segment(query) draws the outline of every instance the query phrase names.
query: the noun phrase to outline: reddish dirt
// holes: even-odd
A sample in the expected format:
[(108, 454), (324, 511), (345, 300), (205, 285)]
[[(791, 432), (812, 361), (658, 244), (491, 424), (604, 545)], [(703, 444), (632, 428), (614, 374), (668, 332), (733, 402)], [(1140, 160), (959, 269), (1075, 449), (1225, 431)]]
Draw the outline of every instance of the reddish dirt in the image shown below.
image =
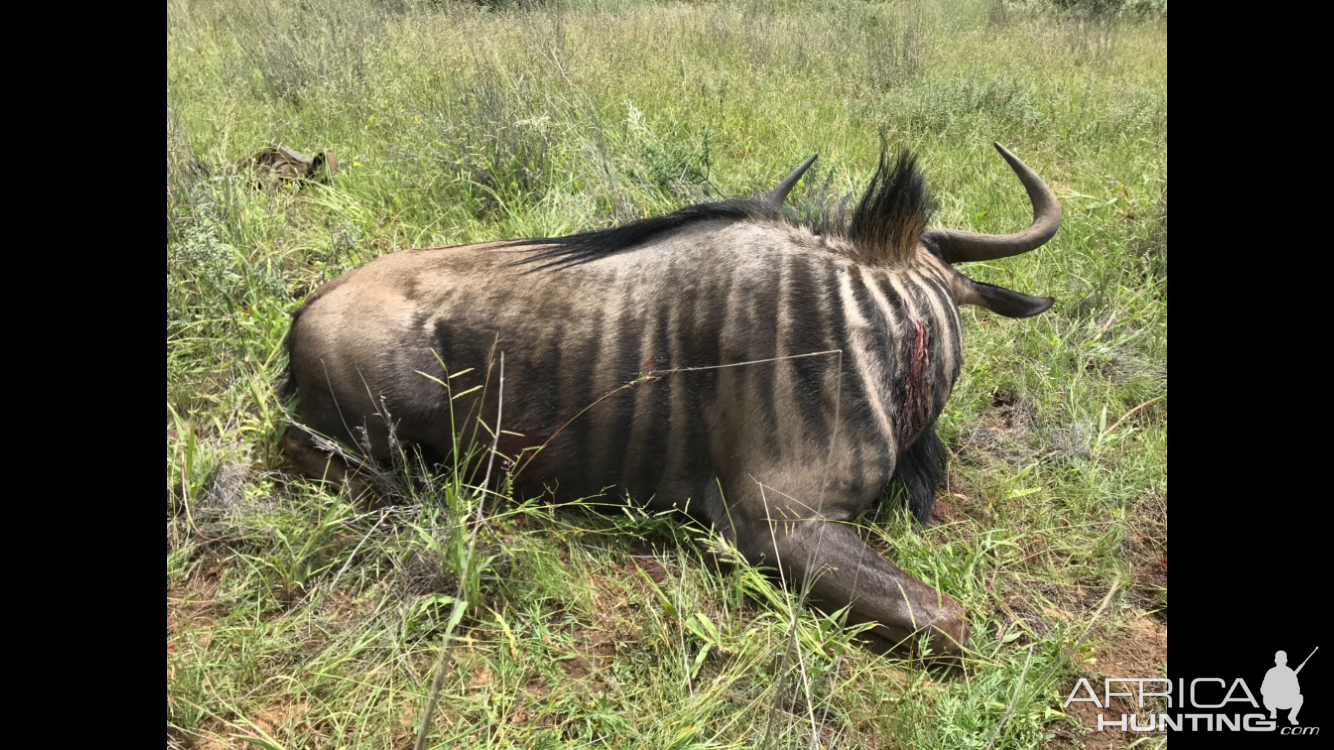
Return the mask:
[[(191, 747), (195, 750), (232, 750), (233, 746), (229, 744), (225, 741), (216, 737), (199, 737)], [(223, 731), (221, 729), (217, 731), (221, 737)]]
[(1167, 625), (1150, 618), (1144, 618), (1130, 623), (1127, 633), (1100, 648), (1097, 653), (1097, 672), (1106, 677), (1156, 676), (1167, 660)]
[(632, 568), (637, 567), (659, 585), (670, 577), (664, 567), (654, 559), (637, 557), (628, 559), (623, 565), (618, 584), (611, 581), (601, 582), (594, 590), (594, 611), (600, 613), (598, 621), (590, 625), (576, 623), (570, 630), (574, 656), (559, 663), (570, 680), (587, 680), (596, 692), (600, 693), (608, 687), (612, 679), (610, 675), (618, 649), (618, 641), (635, 641), (640, 635), (625, 624), (632, 621), (629, 613), (640, 606), (629, 601), (619, 583), (637, 581), (643, 586), (648, 586)]
[(1072, 703), (1067, 711), (1070, 716), (1086, 729), (1082, 732), (1064, 721), (1054, 725), (1055, 737), (1045, 746), (1050, 749), (1081, 748), (1088, 750), (1102, 750), (1106, 748), (1120, 748), (1125, 747), (1138, 738), (1151, 735), (1144, 733), (1125, 732), (1117, 728), (1108, 728), (1101, 732), (1093, 731), (1097, 726), (1099, 713), (1103, 714), (1105, 719), (1115, 719), (1119, 721), (1121, 714), (1134, 713), (1133, 703), (1124, 698), (1116, 697), (1110, 706), (1101, 709), (1089, 702)]
[(289, 703), (275, 704), (266, 708), (253, 718), (254, 724), (271, 736), (277, 737), (291, 734), (303, 721), (309, 710), (309, 704), (304, 701), (297, 703)]
[[(1129, 624), (1125, 632), (1100, 647), (1095, 654), (1097, 661), (1085, 675), (1101, 699), (1104, 689), (1104, 677), (1145, 677), (1158, 676), (1167, 660), (1167, 625), (1151, 618), (1142, 618)], [(1063, 749), (1083, 747), (1089, 750), (1123, 747), (1137, 739), (1162, 733), (1125, 732), (1118, 728), (1107, 728), (1100, 732), (1096, 731), (1099, 713), (1106, 719), (1120, 719), (1121, 714), (1147, 713), (1164, 708), (1147, 704), (1144, 709), (1138, 709), (1136, 699), (1114, 697), (1110, 705), (1101, 708), (1090, 702), (1073, 702), (1066, 710), (1069, 716), (1084, 729), (1079, 729), (1066, 722), (1059, 722), (1051, 727), (1057, 736), (1046, 747)]]
[(668, 577), (666, 569), (656, 560), (649, 558), (636, 557), (632, 558), (633, 564), (643, 570), (655, 583), (660, 585), (664, 583)]
[(589, 680), (595, 692), (600, 693), (608, 687), (607, 675), (617, 652), (615, 634), (609, 630), (575, 625), (572, 631), (575, 654), (572, 658), (561, 661), (561, 666), (570, 680)]
[(933, 505), (929, 527), (948, 539), (958, 539), (966, 542), (973, 540), (976, 536), (978, 529), (990, 527), (994, 522), (991, 511), (984, 500), (979, 497), (971, 486), (964, 482), (956, 475), (947, 472), (943, 485), (938, 491)]
[(932, 509), (931, 522), (931, 526), (943, 525), (966, 519), (968, 517), (956, 507), (954, 500), (944, 497), (937, 497)]
[(970, 521), (982, 521), (989, 524), (990, 512), (983, 501), (973, 496), (971, 488), (962, 484), (956, 478), (948, 477), (947, 482), (948, 490), (938, 494), (932, 509), (931, 526)]

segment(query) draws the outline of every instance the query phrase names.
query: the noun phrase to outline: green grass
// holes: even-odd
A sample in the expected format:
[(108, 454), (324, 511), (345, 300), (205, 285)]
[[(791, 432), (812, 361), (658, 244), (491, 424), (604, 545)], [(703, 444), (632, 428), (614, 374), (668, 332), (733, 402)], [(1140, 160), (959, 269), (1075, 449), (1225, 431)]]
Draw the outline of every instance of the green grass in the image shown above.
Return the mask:
[[(1166, 13), (1095, 13), (1091, 2), (1065, 10), (1043, 3), (670, 3), (620, 2), (468, 4), (347, 0), (172, 2), (167, 17), (167, 433), (168, 743), (186, 747), (410, 748), (458, 597), (464, 599), (428, 747), (750, 748), (769, 736), (779, 747), (1101, 747), (1060, 708), (1078, 676), (1132, 668), (1166, 670)], [(826, 614), (799, 612), (794, 649), (788, 650), (794, 596), (744, 564), (720, 575), (703, 562), (718, 544), (705, 529), (627, 509), (607, 512), (481, 500), (458, 476), (403, 483), (409, 502), (384, 514), (363, 514), (330, 490), (296, 478), (274, 449), (287, 415), (277, 393), (289, 312), (322, 281), (396, 249), (573, 232), (713, 198), (764, 193), (812, 151), (822, 156), (792, 198), (811, 208), (858, 190), (873, 169), (880, 135), (918, 152), (937, 203), (936, 226), (1014, 232), (1032, 217), (1021, 188), (989, 143), (1001, 141), (1050, 182), (1066, 209), (1062, 231), (1043, 251), (965, 269), (974, 278), (1058, 299), (1052, 312), (1019, 322), (965, 308), (965, 371), (940, 424), (953, 456), (935, 527), (916, 535), (898, 504), (885, 503), (863, 519), (866, 532), (893, 560), (967, 606), (975, 649), (953, 670), (877, 654)], [(329, 186), (254, 185), (226, 167), (272, 143), (337, 154), (341, 168)]]

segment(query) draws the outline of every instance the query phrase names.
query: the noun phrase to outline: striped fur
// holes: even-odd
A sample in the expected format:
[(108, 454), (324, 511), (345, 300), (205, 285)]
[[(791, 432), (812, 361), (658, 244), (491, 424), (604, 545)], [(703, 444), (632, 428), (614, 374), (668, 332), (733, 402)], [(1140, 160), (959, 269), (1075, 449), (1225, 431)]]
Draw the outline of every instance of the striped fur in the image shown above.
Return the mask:
[[(289, 340), (291, 375), (304, 427), (385, 458), (391, 435), (450, 456), (462, 414), (481, 415), (490, 423), (501, 403), (493, 356), (504, 352), (503, 452), (523, 466), (515, 485), (524, 493), (549, 491), (564, 499), (608, 493), (661, 509), (680, 508), (720, 528), (750, 558), (815, 575), (814, 595), (836, 605), (859, 601), (852, 614), (881, 622), (880, 634), (897, 639), (926, 628), (950, 651), (967, 637), (959, 606), (891, 565), (835, 521), (853, 520), (885, 490), (901, 460), (914, 512), (925, 523), (939, 472), (940, 450), (933, 429), (962, 365), (958, 299), (971, 283), (920, 244), (928, 203), (914, 160), (906, 155), (879, 170), (846, 228), (801, 226), (765, 202), (711, 204), (623, 227), (575, 236), (394, 253), (327, 284), (295, 314)], [(305, 473), (356, 480), (354, 470), (317, 451), (306, 429), (292, 428), (283, 447)], [(458, 393), (486, 386), (451, 402), (439, 380)]]

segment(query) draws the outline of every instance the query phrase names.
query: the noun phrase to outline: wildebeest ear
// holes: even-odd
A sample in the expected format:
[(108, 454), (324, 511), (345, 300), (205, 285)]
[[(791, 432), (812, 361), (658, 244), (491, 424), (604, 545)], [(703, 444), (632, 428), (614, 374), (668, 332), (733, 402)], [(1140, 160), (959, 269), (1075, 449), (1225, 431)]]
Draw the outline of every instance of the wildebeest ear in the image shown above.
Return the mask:
[(973, 304), (1010, 318), (1023, 318), (1033, 316), (1046, 311), (1054, 304), (1055, 299), (1048, 297), (1036, 297), (989, 284), (969, 280), (972, 294), (966, 294), (959, 300), (959, 304)]

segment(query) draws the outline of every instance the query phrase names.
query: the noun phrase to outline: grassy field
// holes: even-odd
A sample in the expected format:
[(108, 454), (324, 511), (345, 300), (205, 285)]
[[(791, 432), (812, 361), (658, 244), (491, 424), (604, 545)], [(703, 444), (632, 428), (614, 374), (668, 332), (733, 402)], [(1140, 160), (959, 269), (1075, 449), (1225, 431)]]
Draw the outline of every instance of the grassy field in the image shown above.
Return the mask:
[[(695, 3), (601, 2), (479, 5), (381, 0), (169, 0), (167, 11), (167, 728), (168, 747), (409, 748), (413, 743), (448, 632), (444, 680), (426, 746), (667, 748), (744, 747), (1120, 747), (1132, 738), (1088, 732), (1089, 717), (1061, 709), (1078, 676), (1145, 676), (1166, 671), (1167, 37), (1165, 6), (1096, 13), (1083, 4), (973, 2)], [(937, 204), (934, 225), (994, 232), (1018, 231), (1032, 216), (1020, 185), (989, 145), (1001, 141), (1052, 184), (1066, 211), (1061, 233), (1040, 252), (965, 268), (972, 278), (1059, 300), (1048, 314), (1016, 321), (965, 308), (965, 369), (940, 427), (953, 455), (932, 528), (918, 535), (893, 501), (863, 519), (864, 532), (894, 561), (967, 606), (974, 649), (952, 669), (877, 653), (818, 610), (793, 614), (793, 596), (745, 565), (719, 575), (701, 561), (715, 541), (702, 528), (629, 510), (611, 515), (538, 502), (486, 504), (456, 476), (417, 484), (393, 511), (363, 514), (332, 490), (296, 478), (274, 448), (287, 417), (278, 393), (289, 313), (323, 281), (396, 249), (576, 232), (713, 198), (764, 193), (812, 151), (822, 156), (792, 198), (811, 210), (861, 188), (874, 167), (880, 137), (918, 152)], [(298, 187), (231, 174), (230, 165), (274, 143), (339, 157), (332, 184)]]

